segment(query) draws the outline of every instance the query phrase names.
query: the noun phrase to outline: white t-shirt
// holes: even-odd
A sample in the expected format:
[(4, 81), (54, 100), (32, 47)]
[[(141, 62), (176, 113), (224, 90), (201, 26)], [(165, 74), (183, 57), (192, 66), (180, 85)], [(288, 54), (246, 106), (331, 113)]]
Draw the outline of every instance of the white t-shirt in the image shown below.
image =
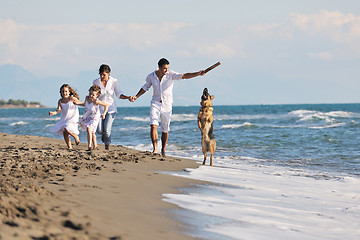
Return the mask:
[(172, 109), (173, 97), (173, 86), (174, 80), (181, 80), (182, 78), (182, 74), (175, 72), (171, 70), (168, 70), (166, 74), (163, 77), (161, 81), (158, 78), (155, 72), (155, 71), (148, 75), (146, 79), (146, 82), (142, 88), (146, 91), (150, 90), (151, 85), (153, 88), (153, 93), (152, 102), (162, 102), (162, 107), (166, 110), (170, 110)]

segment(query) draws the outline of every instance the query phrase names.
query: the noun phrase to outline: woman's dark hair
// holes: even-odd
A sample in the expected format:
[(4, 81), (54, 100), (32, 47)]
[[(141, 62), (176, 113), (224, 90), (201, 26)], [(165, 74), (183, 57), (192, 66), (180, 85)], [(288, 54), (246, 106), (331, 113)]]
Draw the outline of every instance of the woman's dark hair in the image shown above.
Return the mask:
[(168, 60), (164, 58), (162, 58), (158, 61), (158, 65), (160, 69), (163, 65), (169, 65), (170, 64)]
[(108, 65), (104, 64), (102, 64), (99, 69), (99, 74), (102, 74), (103, 72), (110, 73), (111, 71), (110, 67)]

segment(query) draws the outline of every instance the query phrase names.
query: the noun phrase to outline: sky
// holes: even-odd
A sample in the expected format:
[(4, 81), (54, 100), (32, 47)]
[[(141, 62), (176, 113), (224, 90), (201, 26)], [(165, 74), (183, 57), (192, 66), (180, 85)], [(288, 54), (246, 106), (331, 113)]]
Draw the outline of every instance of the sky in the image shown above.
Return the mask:
[[(252, 1), (232, 0), (212, 1), (196, 0), (168, 1), (77, 0), (14, 0), (10, 1), (0, 0), (0, 65), (16, 64), (30, 72), (38, 79), (33, 86), (40, 85), (49, 79), (56, 78), (65, 81), (78, 90), (80, 98), (84, 98), (93, 80), (98, 77), (98, 68), (103, 63), (109, 64), (112, 70), (111, 75), (119, 80), (120, 89), (127, 95), (135, 95), (145, 81), (146, 76), (157, 68), (157, 61), (164, 56), (170, 61), (170, 69), (182, 73), (199, 71), (219, 61), (221, 65), (202, 77), (176, 82), (174, 88), (174, 105), (198, 105), (203, 88), (207, 87), (210, 93), (215, 95), (214, 105), (279, 104), (314, 103), (348, 103), (359, 102), (360, 46), (360, 2), (356, 0), (271, 0), (256, 0)], [(120, 99), (118, 106), (148, 106), (152, 93), (147, 93), (132, 104)], [(44, 93), (44, 105), (55, 106), (59, 97), (58, 90), (52, 90)], [(56, 89), (61, 85), (60, 80), (46, 83)], [(12, 81), (5, 78), (0, 81)], [(32, 91), (28, 88), (23, 91)]]

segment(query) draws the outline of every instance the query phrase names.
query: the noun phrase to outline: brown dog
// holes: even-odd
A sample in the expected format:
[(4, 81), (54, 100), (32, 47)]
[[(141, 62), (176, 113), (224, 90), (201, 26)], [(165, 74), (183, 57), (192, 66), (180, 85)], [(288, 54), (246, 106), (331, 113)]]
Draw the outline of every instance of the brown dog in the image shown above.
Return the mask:
[(210, 166), (214, 165), (213, 164), (213, 155), (216, 147), (216, 143), (215, 138), (213, 132), (213, 109), (211, 100), (213, 100), (215, 96), (211, 96), (208, 92), (207, 88), (205, 88), (201, 97), (201, 101), (200, 103), (201, 107), (199, 111), (197, 122), (202, 135), (202, 149), (204, 156), (203, 166), (204, 164), (205, 166), (207, 156), (207, 152), (211, 152), (210, 162)]

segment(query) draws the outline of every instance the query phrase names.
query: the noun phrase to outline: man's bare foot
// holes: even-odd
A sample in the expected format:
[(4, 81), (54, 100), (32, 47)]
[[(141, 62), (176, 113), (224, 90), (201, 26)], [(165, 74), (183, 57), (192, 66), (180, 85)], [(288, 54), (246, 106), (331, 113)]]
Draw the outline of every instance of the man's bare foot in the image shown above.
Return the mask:
[(161, 152), (162, 156), (165, 157), (166, 157), (165, 150), (162, 149)]

